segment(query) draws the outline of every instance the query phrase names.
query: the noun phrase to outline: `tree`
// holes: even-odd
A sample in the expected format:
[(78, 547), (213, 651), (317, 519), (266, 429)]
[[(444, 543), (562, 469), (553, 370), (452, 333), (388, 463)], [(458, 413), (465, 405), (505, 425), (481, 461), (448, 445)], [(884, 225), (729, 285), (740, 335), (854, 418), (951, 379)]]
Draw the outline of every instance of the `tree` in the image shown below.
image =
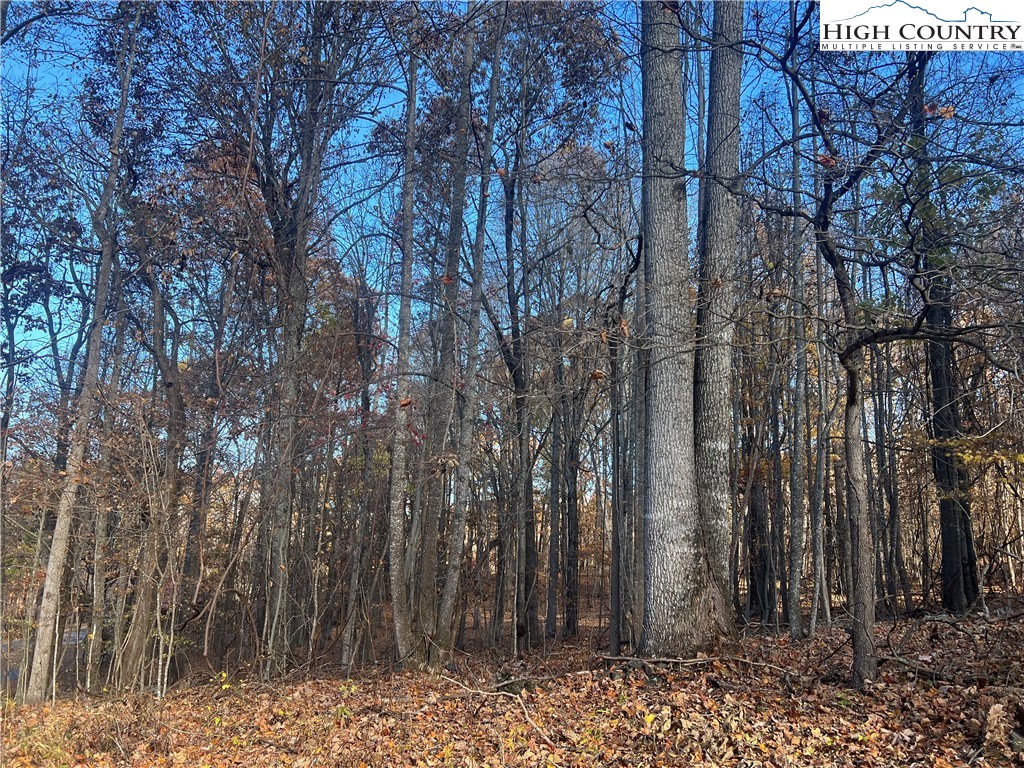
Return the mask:
[(706, 557), (716, 621), (725, 637), (734, 633), (730, 593), (729, 562), (732, 511), (729, 439), (732, 417), (732, 370), (734, 319), (734, 287), (737, 251), (740, 126), (740, 99), (744, 2), (717, 3), (713, 22), (708, 113), (701, 222), (698, 249), (700, 267), (697, 318), (698, 345), (695, 362), (694, 401), (695, 451), (700, 539)]
[(932, 54), (921, 52), (909, 55), (909, 72), (915, 175), (913, 209), (916, 226), (912, 241), (921, 265), (927, 309), (925, 323), (937, 335), (926, 342), (929, 380), (931, 393), (930, 425), (933, 471), (939, 494), (943, 607), (956, 614), (964, 614), (980, 596), (975, 548), (972, 530), (967, 472), (956, 450), (955, 441), (962, 437), (959, 396), (955, 373), (954, 343), (949, 334), (953, 329), (953, 301), (950, 266), (946, 262), (952, 243), (944, 231), (939, 208), (932, 199), (933, 173), (931, 168), (927, 132), (928, 110), (925, 97), (926, 69)]
[(100, 367), (100, 348), (107, 309), (111, 274), (117, 250), (114, 197), (121, 165), (122, 141), (137, 48), (137, 37), (142, 11), (140, 6), (131, 18), (120, 17), (115, 20), (121, 37), (116, 66), (119, 98), (114, 117), (108, 153), (106, 174), (96, 200), (89, 207), (93, 233), (100, 245), (101, 253), (96, 273), (94, 300), (81, 387), (78, 397), (74, 427), (69, 448), (65, 485), (61, 492), (38, 616), (31, 673), (25, 699), (30, 703), (42, 701), (47, 695), (57, 630), (57, 619), (65, 568), (70, 542), (74, 506), (82, 480), (92, 421), (95, 410)]
[[(736, 618), (797, 639), (831, 617), (830, 600), (847, 599), (837, 622), (853, 634), (855, 686), (875, 678), (874, 620), (940, 603), (956, 614), (982, 604), (990, 585), (1019, 592), (1024, 551), (1019, 367), (1022, 329), (1020, 69), (1012, 55), (837, 54), (812, 48), (815, 5), (643, 3), (639, 8), (558, 1), (541, 3), (0, 4), (4, 109), (0, 125), (0, 194), (3, 198), (0, 411), (4, 631), (36, 656), (12, 647), (22, 698), (77, 686), (167, 690), (177, 675), (317, 670), (386, 659), (417, 669), (451, 666), (459, 649), (480, 645), (518, 655), (555, 647), (597, 618), (613, 651), (688, 657), (729, 641)], [(622, 42), (640, 39), (639, 58)]]
[(686, 257), (688, 246), (681, 67), (678, 16), (664, 3), (642, 4), (641, 62), (644, 115), (644, 155), (642, 219), (646, 293), (646, 337), (651, 351), (648, 371), (644, 521), (645, 599), (640, 651), (647, 655), (688, 657), (711, 648), (727, 628), (728, 602), (716, 581), (711, 542), (705, 539), (698, 505), (694, 450), (693, 326), (688, 301), (690, 276)]
[(407, 597), (409, 587), (406, 581), (406, 460), (407, 442), (405, 433), (409, 408), (412, 402), (408, 371), (411, 345), (411, 315), (414, 232), (414, 203), (418, 53), (415, 45), (417, 5), (413, 5), (412, 45), (410, 51), (406, 81), (406, 115), (401, 199), (402, 207), (400, 302), (397, 336), (396, 370), (398, 379), (393, 406), (393, 431), (388, 528), (389, 579), (392, 597), (397, 663), (413, 665), (420, 664), (422, 649), (414, 638), (411, 611)]
[[(441, 594), (434, 640), (437, 662), (450, 662), (455, 639), (454, 626), (456, 602), (461, 588), (471, 477), (473, 443), (477, 434), (475, 412), (478, 406), (481, 321), (484, 286), (484, 255), (495, 124), (497, 119), (497, 102), (501, 78), (501, 58), (508, 4), (504, 2), (497, 7), (491, 23), (493, 39), (490, 61), (491, 70), (487, 106), (487, 121), (480, 154), (481, 176), (474, 240), (471, 251), (471, 292), (467, 336), (467, 356), (461, 402), (456, 410), (457, 416), (456, 470), (453, 497), (454, 509), (448, 541), (447, 566)], [(472, 38), (468, 38), (467, 46), (471, 45)]]
[[(320, 224), (322, 184), (337, 134), (352, 118), (374, 85), (365, 71), (369, 49), (370, 9), (358, 6), (316, 2), (267, 8), (202, 8), (201, 14), (221, 53), (217, 78), (203, 72), (195, 90), (207, 97), (225, 140), (223, 150), (246, 157), (244, 185), (250, 176), (259, 188), (273, 243), (270, 259), (276, 288), (278, 333), (276, 353), (279, 374), (274, 467), (268, 493), (270, 516), (266, 539), (265, 603), (260, 610), (267, 672), (280, 671), (284, 667), (291, 625), (291, 606), (288, 586), (293, 513), (296, 500), (295, 465), (306, 437), (301, 409), (302, 345), (309, 292), (308, 264)], [(256, 32), (269, 29), (283, 37), (266, 57), (267, 41)], [(239, 42), (244, 47), (233, 55), (228, 53)], [(208, 98), (215, 87), (223, 97)]]

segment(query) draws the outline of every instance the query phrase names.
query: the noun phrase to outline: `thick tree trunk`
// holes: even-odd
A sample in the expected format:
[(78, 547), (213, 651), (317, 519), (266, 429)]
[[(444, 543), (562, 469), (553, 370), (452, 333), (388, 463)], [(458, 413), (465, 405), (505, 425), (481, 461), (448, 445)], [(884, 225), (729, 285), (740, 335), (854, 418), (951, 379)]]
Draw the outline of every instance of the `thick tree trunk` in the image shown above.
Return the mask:
[(729, 625), (723, 623), (722, 592), (718, 589), (698, 511), (694, 453), (693, 364), (693, 320), (690, 312), (685, 167), (679, 18), (666, 3), (643, 3), (642, 8), (643, 175), (642, 210), (647, 290), (647, 341), (650, 351), (646, 442), (644, 521), (645, 599), (640, 652), (646, 655), (686, 657), (712, 648)]
[(733, 314), (739, 209), (735, 195), (739, 185), (740, 96), (742, 53), (739, 43), (743, 36), (744, 2), (715, 4), (712, 35), (715, 43), (711, 53), (707, 143), (699, 246), (700, 276), (697, 317), (699, 341), (695, 363), (695, 450), (699, 524), (711, 574), (710, 588), (715, 602), (716, 620), (726, 635), (734, 634), (729, 566), (732, 510), (729, 437), (732, 424), (732, 343), (735, 326)]
[[(930, 431), (933, 443), (932, 454), (934, 473), (939, 492), (941, 547), (942, 602), (945, 609), (958, 615), (966, 613), (980, 597), (980, 590), (977, 573), (977, 562), (970, 517), (970, 498), (966, 472), (952, 444), (961, 434), (954, 373), (955, 364), (952, 343), (947, 340), (928, 341), (928, 362), (931, 391)], [(935, 275), (931, 279), (932, 297), (936, 303), (929, 310), (929, 324), (938, 328), (951, 326), (949, 302), (948, 275)]]

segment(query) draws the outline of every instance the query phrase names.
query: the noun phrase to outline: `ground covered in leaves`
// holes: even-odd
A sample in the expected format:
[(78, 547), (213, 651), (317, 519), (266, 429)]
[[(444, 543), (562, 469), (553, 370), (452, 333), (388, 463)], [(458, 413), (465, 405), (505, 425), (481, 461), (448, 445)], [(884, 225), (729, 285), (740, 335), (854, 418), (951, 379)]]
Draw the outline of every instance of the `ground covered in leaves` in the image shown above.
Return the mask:
[(1020, 615), (959, 621), (937, 616), (879, 626), (880, 679), (864, 693), (848, 688), (849, 641), (842, 629), (823, 632), (812, 640), (794, 643), (765, 634), (748, 636), (731, 654), (671, 665), (597, 656), (586, 640), (514, 664), (473, 656), (459, 659), (459, 670), (443, 676), (368, 670), (351, 679), (324, 677), (269, 684), (225, 678), (207, 681), (164, 698), (69, 699), (41, 708), (4, 707), (0, 762), (5, 766), (347, 766), (883, 766), (1024, 766), (1024, 620)]

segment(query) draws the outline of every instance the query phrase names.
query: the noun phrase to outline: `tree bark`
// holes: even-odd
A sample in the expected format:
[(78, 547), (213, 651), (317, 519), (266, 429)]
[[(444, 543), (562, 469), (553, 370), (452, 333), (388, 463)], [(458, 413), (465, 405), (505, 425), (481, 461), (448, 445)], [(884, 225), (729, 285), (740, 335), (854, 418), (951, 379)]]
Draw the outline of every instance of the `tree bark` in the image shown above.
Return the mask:
[(70, 543), (75, 503), (83, 476), (91, 422), (95, 411), (100, 365), (100, 354), (113, 265), (117, 248), (113, 208), (113, 201), (121, 165), (122, 138), (137, 47), (137, 34), (141, 13), (139, 8), (129, 29), (124, 32), (118, 63), (118, 70), (121, 77), (119, 103), (110, 140), (110, 158), (104, 185), (97, 205), (90, 213), (93, 232), (102, 247), (96, 275), (95, 297), (87, 345), (86, 359), (69, 452), (65, 483), (58, 502), (55, 525), (40, 604), (30, 677), (25, 696), (26, 703), (39, 703), (45, 698), (49, 687), (63, 577)]
[(937, 209), (931, 199), (933, 185), (926, 130), (925, 97), (926, 67), (930, 57), (927, 53), (912, 53), (910, 78), (914, 157), (916, 163), (913, 207), (918, 228), (924, 278), (927, 284), (926, 324), (935, 334), (926, 344), (931, 402), (929, 429), (932, 445), (932, 467), (939, 494), (941, 550), (942, 603), (945, 609), (957, 615), (965, 614), (980, 596), (976, 557), (970, 515), (970, 495), (966, 470), (956, 451), (954, 443), (962, 434), (955, 370), (954, 346), (948, 334), (952, 327), (953, 298), (949, 268), (944, 265), (946, 245)]
[(420, 630), (432, 637), (426, 648), (427, 660), (435, 654), (434, 636), (439, 625), (437, 611), (438, 593), (439, 527), (446, 510), (445, 479), (455, 458), (452, 434), (457, 421), (457, 383), (459, 366), (456, 345), (456, 331), (460, 286), (461, 261), (468, 168), (469, 135), (471, 131), (472, 83), (475, 61), (476, 29), (473, 20), (475, 2), (467, 6), (467, 23), (464, 33), (461, 80), (457, 104), (454, 150), (450, 174), (451, 195), (439, 311), (440, 334), (436, 374), (432, 382), (426, 452), (426, 502), (422, 514), (422, 528), (416, 603), (413, 610)]
[[(805, 434), (807, 418), (807, 345), (804, 312), (805, 300), (803, 223), (795, 217), (791, 223), (791, 256), (793, 287), (791, 306), (795, 351), (791, 430), (790, 493), (790, 532), (787, 599), (787, 609), (791, 639), (802, 637), (803, 626), (800, 602), (805, 543), (806, 451)], [(793, 207), (798, 211), (802, 206), (800, 147), (800, 102), (795, 84), (791, 84), (790, 95), (791, 121), (791, 135), (794, 142), (792, 159)], [(790, 5), (790, 23), (793, 36), (798, 35), (797, 4)], [(793, 45), (793, 58), (795, 62), (797, 46)]]
[[(414, 200), (418, 58), (415, 39), (418, 33), (418, 26), (414, 16), (408, 62), (403, 176), (401, 193), (402, 217), (400, 296), (396, 365), (397, 382), (393, 408), (393, 432), (391, 454), (388, 530), (389, 577), (396, 644), (396, 662), (400, 665), (416, 665), (419, 661), (414, 643), (411, 613), (405, 575), (406, 543), (406, 491), (408, 410), (411, 405), (409, 367), (411, 344), (411, 304), (414, 237)], [(412, 7), (414, 15), (419, 11), (415, 2)]]
[(728, 637), (735, 634), (730, 592), (729, 567), (732, 510), (729, 437), (732, 425), (732, 343), (735, 326), (733, 314), (739, 212), (735, 195), (739, 190), (740, 92), (743, 54), (739, 44), (743, 36), (744, 2), (728, 2), (715, 4), (712, 35), (715, 44), (711, 52), (707, 142), (699, 248), (700, 275), (697, 318), (699, 341), (695, 363), (695, 453), (699, 523), (710, 570), (710, 587), (721, 632)]
[(491, 77), (489, 86), (487, 123), (481, 155), (481, 182), (474, 242), (472, 249), (472, 288), (467, 337), (468, 353), (462, 406), (460, 413), (455, 473), (454, 508), (448, 546), (448, 559), (438, 612), (434, 643), (437, 664), (448, 663), (454, 646), (454, 615), (461, 582), (472, 471), (471, 459), (476, 429), (476, 412), (479, 383), (481, 319), (484, 283), (484, 258), (490, 178), (490, 168), (497, 111), (497, 100), (501, 77), (501, 53), (508, 2), (501, 2), (494, 19), (495, 39), (491, 55)]
[(642, 219), (647, 290), (647, 341), (650, 349), (646, 443), (644, 519), (645, 597), (640, 652), (646, 655), (685, 657), (711, 649), (728, 628), (721, 623), (720, 596), (699, 516), (694, 454), (693, 323), (690, 310), (685, 170), (680, 31), (678, 16), (664, 3), (643, 3), (641, 51), (643, 118), (643, 162)]

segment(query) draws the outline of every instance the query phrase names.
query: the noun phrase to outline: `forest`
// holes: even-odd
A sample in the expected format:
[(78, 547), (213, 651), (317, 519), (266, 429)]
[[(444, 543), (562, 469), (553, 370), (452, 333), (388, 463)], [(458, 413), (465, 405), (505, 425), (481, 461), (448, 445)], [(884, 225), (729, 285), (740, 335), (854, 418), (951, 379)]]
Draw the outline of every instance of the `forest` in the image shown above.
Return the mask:
[(817, 2), (742, 1), (116, 2), (5, 0), (0, 4), (2, 260), (0, 379), (0, 761), (29, 765), (1009, 765), (1024, 759), (1024, 62), (1020, 51), (819, 51)]

